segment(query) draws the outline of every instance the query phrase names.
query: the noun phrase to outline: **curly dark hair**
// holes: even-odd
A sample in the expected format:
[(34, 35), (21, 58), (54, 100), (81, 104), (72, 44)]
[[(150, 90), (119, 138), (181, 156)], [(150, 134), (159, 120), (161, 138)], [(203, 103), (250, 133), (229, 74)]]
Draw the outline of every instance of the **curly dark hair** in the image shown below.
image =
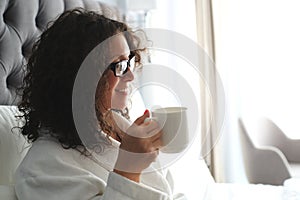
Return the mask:
[[(75, 79), (82, 62), (91, 50), (104, 40), (118, 33), (126, 31), (130, 31), (129, 27), (124, 23), (109, 19), (102, 15), (89, 11), (77, 8), (73, 10), (64, 12), (42, 33), (39, 39), (34, 46), (32, 54), (28, 61), (27, 73), (24, 80), (24, 83), (21, 89), (22, 93), (22, 99), (18, 107), (22, 114), (20, 117), (25, 118), (25, 123), (21, 130), (23, 135), (31, 142), (35, 141), (41, 136), (39, 130), (44, 129), (49, 130), (49, 134), (54, 137), (61, 143), (64, 148), (76, 148), (80, 146), (84, 147), (75, 127), (72, 112), (72, 90)], [(137, 60), (140, 60), (140, 53), (136, 52)]]

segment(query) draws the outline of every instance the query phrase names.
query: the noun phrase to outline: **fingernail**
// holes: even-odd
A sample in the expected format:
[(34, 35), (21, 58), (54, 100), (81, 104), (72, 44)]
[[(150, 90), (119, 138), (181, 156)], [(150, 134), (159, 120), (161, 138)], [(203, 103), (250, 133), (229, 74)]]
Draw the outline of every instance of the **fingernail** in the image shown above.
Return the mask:
[(148, 110), (147, 108), (144, 112), (144, 115), (150, 111)]

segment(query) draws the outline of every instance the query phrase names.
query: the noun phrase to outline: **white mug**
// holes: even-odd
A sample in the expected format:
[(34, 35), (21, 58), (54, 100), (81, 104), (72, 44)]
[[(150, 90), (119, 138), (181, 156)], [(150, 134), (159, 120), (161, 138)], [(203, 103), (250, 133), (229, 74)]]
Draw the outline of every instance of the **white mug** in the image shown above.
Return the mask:
[(151, 118), (152, 118), (157, 121), (162, 128), (163, 133), (162, 138), (163, 147), (160, 150), (161, 152), (166, 153), (179, 153), (183, 151), (188, 145), (190, 140), (189, 135), (187, 119), (187, 108), (183, 107), (168, 107), (164, 108), (157, 108), (152, 110), (151, 113)]

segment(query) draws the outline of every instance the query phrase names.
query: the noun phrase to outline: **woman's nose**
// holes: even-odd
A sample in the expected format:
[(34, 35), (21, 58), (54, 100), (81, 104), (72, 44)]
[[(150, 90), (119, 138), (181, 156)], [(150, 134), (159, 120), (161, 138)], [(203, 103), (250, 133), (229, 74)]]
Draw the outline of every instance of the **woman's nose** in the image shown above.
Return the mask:
[(128, 71), (124, 74), (123, 78), (122, 76), (123, 81), (127, 81), (128, 82), (134, 80), (134, 75), (130, 68), (128, 68)]

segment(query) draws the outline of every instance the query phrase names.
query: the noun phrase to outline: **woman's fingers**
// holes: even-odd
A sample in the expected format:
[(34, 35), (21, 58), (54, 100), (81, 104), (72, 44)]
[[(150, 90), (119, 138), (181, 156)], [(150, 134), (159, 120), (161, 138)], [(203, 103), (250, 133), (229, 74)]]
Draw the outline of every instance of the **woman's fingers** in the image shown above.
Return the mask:
[(158, 138), (154, 140), (153, 141), (152, 143), (155, 150), (159, 150), (163, 145), (161, 138)]
[(147, 114), (145, 114), (137, 119), (127, 130), (126, 133), (131, 136), (139, 138), (147, 138), (151, 137), (159, 132), (161, 128), (160, 127), (157, 121), (153, 120), (144, 122), (140, 122), (147, 118)]
[(159, 153), (159, 149), (162, 145), (161, 137), (162, 133), (159, 126), (158, 122), (152, 120), (145, 122), (145, 118), (149, 118), (149, 112), (146, 111), (142, 116), (135, 120), (134, 124), (129, 127), (126, 132), (122, 135), (122, 139), (116, 164), (115, 169), (122, 171), (134, 173), (139, 173), (143, 170), (147, 168), (155, 160)]
[(122, 135), (121, 147), (131, 152), (142, 153), (147, 152), (151, 152), (157, 150), (161, 147), (161, 139), (162, 133), (161, 128), (156, 120), (152, 120), (144, 122), (146, 118), (150, 117), (149, 116), (149, 112), (146, 111), (143, 116), (140, 117), (127, 129), (126, 134)]
[(144, 123), (145, 119), (151, 116), (150, 115), (150, 114), (148, 110), (146, 110), (143, 115), (138, 118), (134, 121), (134, 124), (138, 125), (138, 126)]
[[(149, 135), (153, 135), (155, 134), (161, 129), (158, 123), (159, 122), (157, 122), (153, 120), (151, 121), (150, 121), (146, 123), (145, 123), (142, 125), (144, 128), (146, 134)], [(150, 134), (151, 133), (153, 134)]]

